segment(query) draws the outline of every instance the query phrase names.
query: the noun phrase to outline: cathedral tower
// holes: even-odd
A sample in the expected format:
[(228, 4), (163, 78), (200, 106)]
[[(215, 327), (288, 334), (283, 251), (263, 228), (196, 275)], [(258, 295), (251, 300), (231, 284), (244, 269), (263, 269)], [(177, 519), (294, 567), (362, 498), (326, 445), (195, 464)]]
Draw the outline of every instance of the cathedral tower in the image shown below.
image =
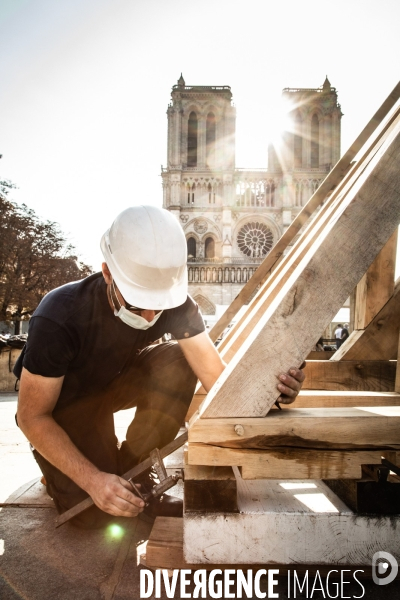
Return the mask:
[(260, 263), (325, 177), (340, 155), (340, 120), (342, 115), (335, 90), (327, 79), (321, 88), (309, 89), (284, 89), (283, 94), (292, 124), (283, 134), (281, 146), (269, 147), (269, 169), (235, 169), (235, 108), (232, 103), (231, 89), (227, 86), (187, 86), (181, 74), (171, 93), (171, 102), (168, 108), (168, 139), (167, 166), (162, 168), (163, 206), (174, 214), (181, 224), (187, 239), (189, 291), (197, 302), (210, 325), (217, 319), (224, 306), (229, 305), (255, 271)]

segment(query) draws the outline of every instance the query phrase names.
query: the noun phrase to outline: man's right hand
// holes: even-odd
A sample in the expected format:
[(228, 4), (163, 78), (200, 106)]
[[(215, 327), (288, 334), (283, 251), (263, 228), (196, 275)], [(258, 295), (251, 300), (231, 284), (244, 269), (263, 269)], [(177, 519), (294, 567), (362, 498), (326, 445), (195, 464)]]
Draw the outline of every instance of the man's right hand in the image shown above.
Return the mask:
[(98, 508), (105, 512), (114, 516), (135, 517), (144, 510), (145, 503), (132, 492), (132, 487), (127, 481), (116, 475), (110, 474), (103, 472), (98, 472), (92, 479), (89, 485), (85, 487), (87, 491)]

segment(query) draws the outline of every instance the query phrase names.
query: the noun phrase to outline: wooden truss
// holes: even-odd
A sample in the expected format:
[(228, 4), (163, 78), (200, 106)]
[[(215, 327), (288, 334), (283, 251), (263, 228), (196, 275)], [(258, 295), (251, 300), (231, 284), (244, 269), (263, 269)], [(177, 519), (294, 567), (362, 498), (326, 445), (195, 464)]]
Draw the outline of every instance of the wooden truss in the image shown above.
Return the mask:
[[(383, 517), (372, 544), (370, 537), (375, 518), (355, 515), (323, 482), (352, 481), (355, 490), (363, 477), (374, 477), (383, 456), (391, 465), (400, 465), (400, 372), (397, 368), (400, 320), (400, 282), (394, 283), (394, 262), (400, 213), (400, 82), (356, 141), (331, 172), (210, 334), (215, 339), (245, 302), (256, 293), (239, 322), (229, 330), (218, 348), (228, 366), (208, 394), (199, 386), (190, 412), (189, 441), (186, 455), (185, 502), (183, 545), (185, 560), (189, 563), (239, 564), (274, 563), (371, 564), (371, 548), (385, 547), (395, 555), (400, 553), (400, 538), (393, 531), (393, 523), (400, 528), (400, 516)], [(280, 411), (273, 406), (279, 394), (276, 387), (279, 374), (302, 364), (329, 323), (349, 296), (353, 298), (354, 332), (331, 360), (307, 361), (305, 386), (295, 404)], [(291, 491), (298, 484), (303, 491), (311, 486), (315, 498), (323, 495), (328, 502), (322, 512), (312, 507), (300, 511), (298, 495)]]

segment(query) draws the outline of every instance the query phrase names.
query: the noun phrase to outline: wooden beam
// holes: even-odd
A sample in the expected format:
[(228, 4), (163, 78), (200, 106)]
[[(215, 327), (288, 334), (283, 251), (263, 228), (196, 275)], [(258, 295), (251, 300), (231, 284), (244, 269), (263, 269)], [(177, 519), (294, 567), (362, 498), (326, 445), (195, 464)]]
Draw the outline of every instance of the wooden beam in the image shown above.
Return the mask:
[(226, 311), (215, 324), (210, 332), (211, 339), (215, 341), (226, 328), (243, 305), (250, 300), (257, 287), (263, 280), (282, 256), (288, 246), (294, 239), (309, 218), (325, 199), (328, 193), (338, 184), (349, 169), (355, 157), (396, 103), (400, 96), (400, 81), (392, 91), (347, 151), (338, 162), (294, 220), (291, 225), (242, 289)]
[(397, 358), (400, 329), (400, 278), (397, 282), (392, 296), (365, 329), (353, 331), (350, 336), (331, 358), (333, 362), (340, 361), (359, 360), (363, 361), (370, 360), (392, 360)]
[(368, 361), (307, 361), (304, 371), (306, 378), (304, 384), (304, 389), (314, 390), (390, 392), (394, 391), (396, 368), (396, 361), (380, 361), (376, 360)]
[[(279, 569), (279, 575), (286, 575), (289, 569), (293, 569), (293, 565), (285, 565), (274, 563), (268, 564), (264, 563), (259, 565), (240, 563), (229, 564), (203, 563), (189, 563), (185, 561), (183, 554), (183, 518), (157, 517), (148, 540), (145, 557), (141, 557), (141, 563), (144, 567), (152, 569), (167, 569), (171, 571), (175, 569), (189, 569), (193, 571), (201, 569), (209, 570), (220, 569), (240, 569), (246, 573), (248, 569), (253, 569), (254, 573), (258, 568), (269, 569)], [(296, 563), (296, 574), (305, 574), (306, 570), (313, 577), (318, 569), (321, 576), (326, 576), (332, 567), (328, 565), (315, 564), (313, 565)], [(371, 577), (371, 567), (346, 565), (342, 567), (352, 571), (362, 568), (362, 572), (357, 573), (357, 578)]]
[(198, 443), (190, 443), (188, 449), (188, 460), (189, 464), (216, 466), (239, 466), (242, 479), (275, 479), (284, 477), (289, 480), (302, 478), (307, 479), (357, 479), (362, 476), (362, 464), (379, 463), (382, 456), (386, 456), (390, 451), (378, 450), (349, 451), (331, 450), (316, 450), (292, 448), (282, 448), (274, 450), (246, 450), (221, 447)]
[(338, 205), (345, 194), (348, 193), (354, 183), (354, 178), (357, 172), (361, 172), (364, 167), (374, 155), (394, 128), (400, 109), (398, 109), (391, 117), (371, 145), (366, 148), (363, 154), (329, 196), (315, 217), (282, 259), (266, 282), (262, 285), (239, 321), (227, 332), (217, 349), (227, 364), (240, 345), (269, 306), (287, 279), (316, 240), (322, 229), (332, 217), (332, 207)]
[(245, 562), (258, 564), (275, 562), (296, 565), (300, 563), (351, 564), (371, 565), (374, 553), (384, 548), (396, 557), (400, 552), (400, 516), (366, 516), (356, 515), (320, 481), (307, 482), (310, 487), (303, 489), (301, 480), (295, 489), (288, 489), (286, 480), (282, 477), (277, 481), (248, 481), (238, 480), (238, 498), (240, 513), (232, 514), (190, 514), (184, 516), (184, 557), (190, 563), (228, 563)]
[(238, 512), (236, 479), (231, 467), (218, 467), (198, 466), (186, 465), (184, 472), (184, 509), (185, 513), (190, 511), (213, 512)]
[(277, 410), (271, 411), (268, 418), (240, 418), (198, 419), (189, 430), (189, 448), (192, 441), (222, 447), (236, 448), (267, 449), (285, 447), (317, 449), (330, 449), (361, 450), (379, 448), (400, 450), (400, 407), (378, 407), (362, 408), (286, 408), (281, 411)]
[(392, 295), (394, 290), (394, 280), (398, 232), (397, 228), (393, 234), (372, 263), (356, 287), (354, 330), (360, 330), (365, 329), (388, 301)]
[(208, 418), (233, 415), (248, 416), (265, 416), (279, 395), (276, 385), (276, 376), (294, 366), (299, 366), (327, 325), (348, 296), (362, 275), (397, 227), (400, 219), (400, 127), (397, 119), (395, 129), (358, 177), (351, 189), (340, 201), (331, 221), (285, 283), (273, 302), (211, 390), (201, 410), (202, 416)]

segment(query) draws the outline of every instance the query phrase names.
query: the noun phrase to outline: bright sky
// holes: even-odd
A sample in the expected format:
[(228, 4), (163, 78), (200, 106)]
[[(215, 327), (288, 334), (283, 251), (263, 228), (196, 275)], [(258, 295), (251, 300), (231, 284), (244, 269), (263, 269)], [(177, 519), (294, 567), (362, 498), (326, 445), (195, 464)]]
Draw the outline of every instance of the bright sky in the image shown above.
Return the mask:
[(332, 85), (337, 88), (342, 109), (342, 149), (343, 153), (398, 81), (400, 0), (301, 0), (201, 0), (0, 0), (0, 49), (1, 54), (0, 145), (0, 177), (10, 179), (20, 187), (12, 197), (31, 206), (41, 217), (59, 222), (84, 260), (97, 268), (101, 261), (99, 239), (118, 213), (131, 204), (162, 204), (160, 166), (166, 164), (167, 108), (172, 88), (182, 71), (187, 85), (231, 85), (237, 112), (236, 163), (238, 167), (266, 167), (268, 138), (283, 87), (319, 87), (327, 74)]

